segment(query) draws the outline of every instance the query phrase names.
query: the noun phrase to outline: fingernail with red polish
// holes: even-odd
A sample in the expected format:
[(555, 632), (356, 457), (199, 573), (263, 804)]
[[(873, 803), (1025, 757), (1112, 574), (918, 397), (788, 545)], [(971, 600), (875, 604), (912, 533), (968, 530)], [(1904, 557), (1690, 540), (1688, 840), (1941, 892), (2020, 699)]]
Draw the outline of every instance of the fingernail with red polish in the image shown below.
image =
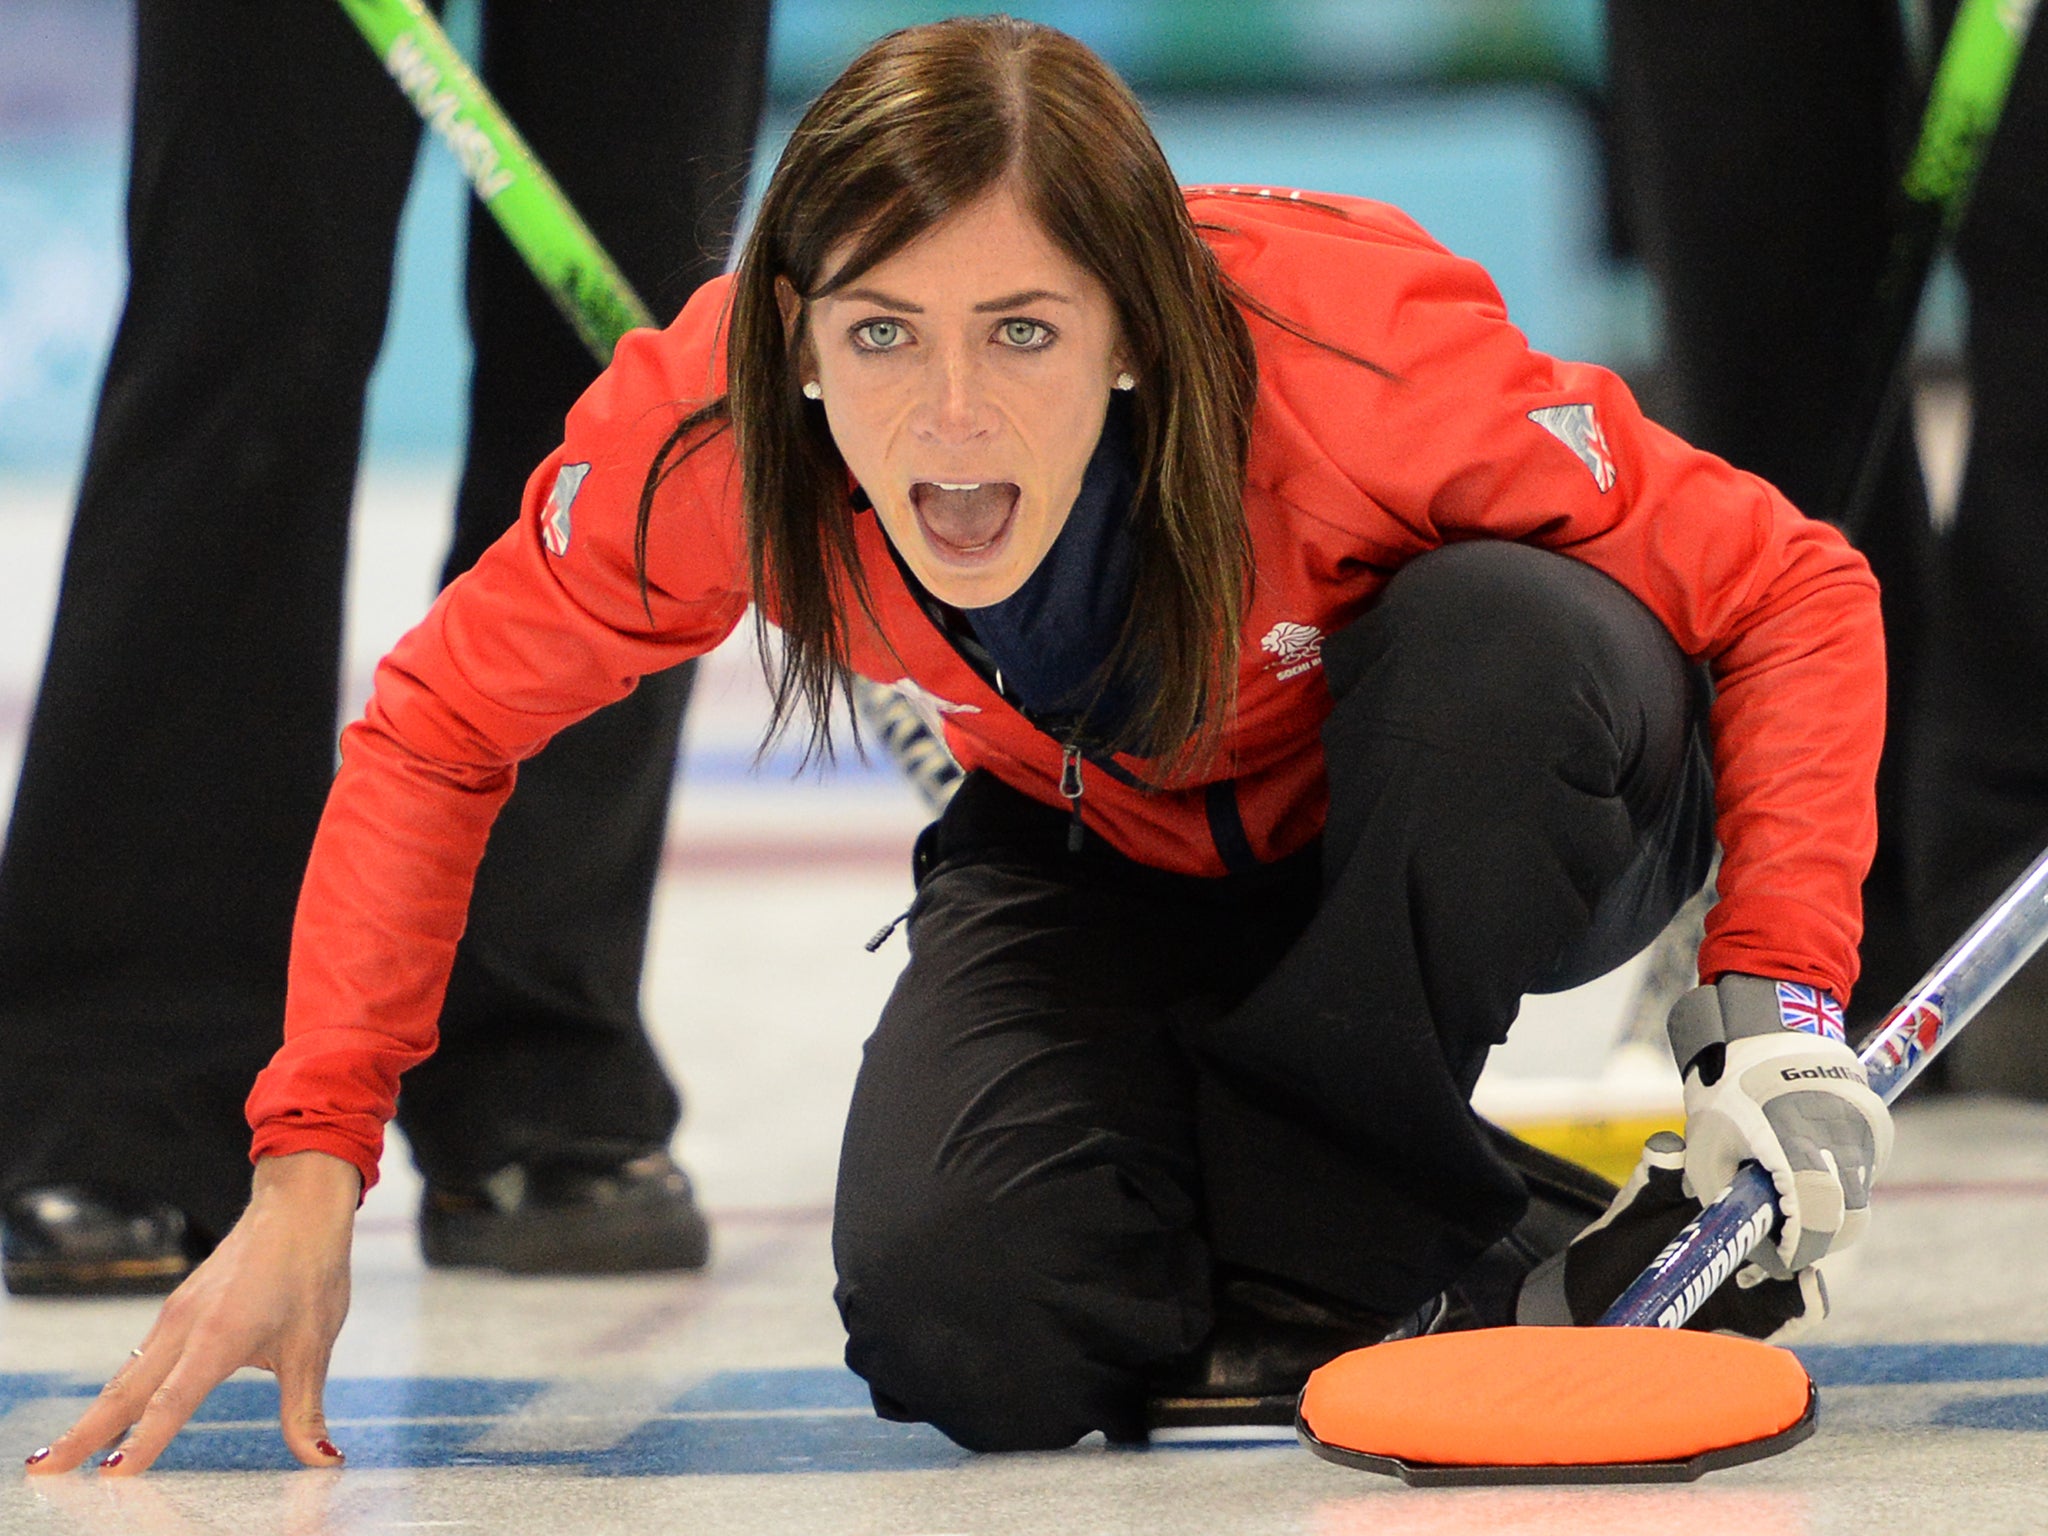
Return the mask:
[(111, 1469), (118, 1466), (123, 1461), (125, 1453), (118, 1450), (106, 1458), (102, 1464), (102, 1469)]
[(325, 1437), (315, 1441), (316, 1449), (324, 1455), (336, 1460), (345, 1460), (344, 1454), (340, 1451)]
[(48, 1458), (51, 1453), (51, 1448), (46, 1446), (37, 1450), (26, 1458), (26, 1465), (33, 1466), (38, 1464)]

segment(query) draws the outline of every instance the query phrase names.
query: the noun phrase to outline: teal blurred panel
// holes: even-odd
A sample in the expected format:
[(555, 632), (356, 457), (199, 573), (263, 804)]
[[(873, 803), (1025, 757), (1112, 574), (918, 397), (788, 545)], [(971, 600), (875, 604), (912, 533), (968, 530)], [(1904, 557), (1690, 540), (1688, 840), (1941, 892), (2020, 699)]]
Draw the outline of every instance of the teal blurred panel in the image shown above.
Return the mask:
[[(424, 134), (399, 231), (391, 305), (383, 345), (367, 391), (363, 451), (365, 461), (443, 460), (461, 452), (467, 433), (467, 389), (473, 358), (463, 310), (463, 271), (467, 221), (477, 212), (453, 154), (438, 139)], [(480, 17), (476, 0), (449, 0), (442, 13), (443, 25), (459, 52), (471, 60), (478, 57)]]
[(121, 233), (127, 144), (122, 124), (98, 124), (90, 131), (0, 140), (0, 473), (74, 471), (84, 446), (127, 273)]
[(473, 213), (471, 196), (452, 155), (436, 139), (424, 142), (401, 223), (391, 311), (382, 350), (368, 390), (364, 439), (364, 458), (382, 461), (441, 459), (459, 452), (466, 436), (468, 384), (472, 355), (462, 307), (462, 269), (467, 220)]

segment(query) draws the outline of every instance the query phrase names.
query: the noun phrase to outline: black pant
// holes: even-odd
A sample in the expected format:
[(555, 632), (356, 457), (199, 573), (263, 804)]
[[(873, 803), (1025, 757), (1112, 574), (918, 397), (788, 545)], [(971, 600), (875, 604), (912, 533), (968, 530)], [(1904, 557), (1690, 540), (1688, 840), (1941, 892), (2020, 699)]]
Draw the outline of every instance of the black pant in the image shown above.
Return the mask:
[(834, 1238), (848, 1358), (885, 1416), (929, 1420), (964, 1445), (987, 1449), (1061, 1446), (1090, 1431), (1135, 1432), (1148, 1373), (1198, 1345), (1212, 1324), (1211, 1278), (1221, 1269), (1252, 1272), (1384, 1315), (1407, 1311), (1454, 1278), (1522, 1213), (1526, 1193), (1467, 1105), (1488, 1049), (1503, 1039), (1525, 992), (1565, 988), (1607, 971), (1645, 944), (1705, 878), (1713, 843), (1704, 684), (1646, 608), (1590, 567), (1517, 545), (1472, 543), (1418, 559), (1323, 654), (1335, 708), (1324, 729), (1332, 808), (1321, 844), (1258, 872), (1205, 881), (1146, 869), (1093, 838), (1067, 854), (1064, 816), (976, 773), (921, 843), (908, 965), (867, 1048), (843, 1148)]
[[(1738, 0), (1609, 0), (1611, 83), (1623, 196), (1663, 298), (1682, 432), (1774, 482), (1816, 514), (1856, 395), (1859, 338), (1870, 324), (1889, 237), (1886, 199), (1915, 130), (1892, 0), (1812, 0), (1785, 6)], [(1864, 548), (1882, 584), (1889, 662), (1888, 741), (1879, 779), (1879, 854), (1865, 889), (1866, 929), (1856, 1015), (1873, 1023), (2048, 840), (2048, 527), (2041, 492), (2048, 472), (2048, 28), (2034, 27), (1978, 185), (1958, 253), (1971, 301), (1966, 363), (1975, 419), (1953, 528), (1939, 540), (1930, 529), (1910, 430), (1895, 435)], [(2037, 1093), (2048, 1078), (2037, 1018), (2011, 1021)], [(1958, 1044), (1955, 1060), (1983, 1050), (2000, 1027), (1988, 1014)]]
[[(0, 1190), (73, 1179), (173, 1200), (218, 1236), (247, 1197), (246, 1090), (279, 1041), (292, 905), (334, 765), (344, 562), (366, 383), (384, 331), (396, 230), (421, 130), (411, 110), (333, 0), (140, 0), (128, 230), (131, 284), (105, 380), (0, 875)], [(676, 672), (575, 728), (525, 768), (487, 855), (443, 1016), (441, 1054), (408, 1078), (400, 1116), (429, 1177), (464, 1180), (517, 1158), (606, 1156), (666, 1144), (680, 1109), (638, 1015), (639, 971), (688, 675)], [(625, 0), (586, 5), (490, 0), (483, 10), (482, 70), (506, 108), (657, 314), (670, 314), (719, 264), (741, 192), (760, 105), (767, 5)], [(446, 577), (463, 570), (514, 518), (525, 478), (559, 439), (562, 415), (596, 367), (489, 219), (473, 219), (466, 298), (475, 353), (469, 442)]]
[[(1609, 0), (1610, 85), (1622, 197), (1662, 300), (1677, 428), (1692, 441), (1771, 481), (1808, 514), (1822, 516), (1863, 381), (1859, 339), (1873, 332), (1887, 247), (1890, 190), (1907, 120), (1902, 38), (1892, 0), (1827, 0), (1782, 7), (1723, 0), (1676, 8), (1647, 0)], [(1905, 842), (1907, 780), (1900, 744), (1912, 734), (1932, 546), (1926, 495), (1910, 430), (1895, 433), (1865, 525), (1863, 549), (1881, 583), (1888, 663), (1887, 749), (1879, 769), (1880, 844), (1864, 890), (1866, 932), (1856, 1009), (1882, 1011), (1923, 969), (1912, 934)]]
[[(1969, 448), (1954, 522), (1939, 546), (1932, 589), (1918, 736), (1911, 745), (1912, 815), (1907, 842), (1930, 948), (1947, 946), (2048, 843), (2048, 27), (2037, 14), (1959, 239), (1957, 256), (1968, 286), (1967, 360), (1972, 412)], [(2048, 1098), (2048, 960), (2036, 959), (2013, 995), (2025, 1008), (1988, 1009), (1953, 1048), (1959, 1080)]]

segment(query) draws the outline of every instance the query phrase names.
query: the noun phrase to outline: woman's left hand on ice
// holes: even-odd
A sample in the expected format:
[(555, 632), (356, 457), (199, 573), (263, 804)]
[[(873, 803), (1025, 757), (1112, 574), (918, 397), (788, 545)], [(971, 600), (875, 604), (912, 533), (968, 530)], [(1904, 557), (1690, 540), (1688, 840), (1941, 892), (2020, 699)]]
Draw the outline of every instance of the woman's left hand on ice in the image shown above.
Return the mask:
[(216, 1384), (243, 1366), (257, 1366), (278, 1379), (280, 1427), (290, 1451), (305, 1466), (335, 1466), (343, 1459), (327, 1438), (322, 1402), (329, 1356), (348, 1309), (352, 1228), (362, 1182), (354, 1166), (321, 1152), (262, 1158), (257, 1167), (250, 1204), (216, 1250), (171, 1294), (142, 1344), (69, 1431), (30, 1459), (31, 1474), (62, 1473), (119, 1443), (101, 1465), (105, 1475), (131, 1475), (149, 1468)]

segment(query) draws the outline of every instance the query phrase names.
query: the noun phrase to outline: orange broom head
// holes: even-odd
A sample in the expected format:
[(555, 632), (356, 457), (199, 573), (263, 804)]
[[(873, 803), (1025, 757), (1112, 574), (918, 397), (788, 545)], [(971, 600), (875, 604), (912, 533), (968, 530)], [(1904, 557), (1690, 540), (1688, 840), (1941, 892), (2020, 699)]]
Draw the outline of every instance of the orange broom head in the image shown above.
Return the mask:
[(1306, 1445), (1329, 1460), (1401, 1476), (1411, 1483), (1678, 1481), (1785, 1449), (1810, 1435), (1816, 1418), (1813, 1383), (1798, 1359), (1787, 1350), (1735, 1336), (1644, 1327), (1539, 1327), (1514, 1326), (1423, 1337), (1353, 1350), (1313, 1373), (1301, 1397), (1296, 1425)]

